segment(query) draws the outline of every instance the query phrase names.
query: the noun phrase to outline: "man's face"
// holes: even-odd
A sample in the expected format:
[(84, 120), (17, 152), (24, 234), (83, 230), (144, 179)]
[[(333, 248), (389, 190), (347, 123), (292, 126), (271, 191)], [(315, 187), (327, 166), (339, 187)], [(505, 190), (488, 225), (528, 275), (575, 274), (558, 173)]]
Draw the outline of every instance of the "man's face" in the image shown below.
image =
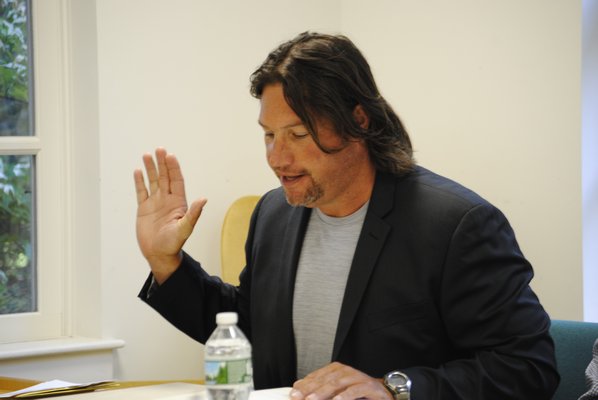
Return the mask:
[(262, 94), (259, 121), (265, 132), (265, 140), (268, 163), (280, 181), (289, 203), (294, 206), (316, 207), (326, 214), (332, 216), (341, 216), (348, 215), (355, 211), (369, 199), (374, 179), (374, 169), (365, 146), (362, 141), (353, 141), (343, 144), (338, 134), (326, 122), (318, 121), (316, 128), (322, 145), (327, 148), (343, 148), (339, 151), (328, 155), (319, 149), (303, 123), (286, 102), (281, 84), (267, 85)]

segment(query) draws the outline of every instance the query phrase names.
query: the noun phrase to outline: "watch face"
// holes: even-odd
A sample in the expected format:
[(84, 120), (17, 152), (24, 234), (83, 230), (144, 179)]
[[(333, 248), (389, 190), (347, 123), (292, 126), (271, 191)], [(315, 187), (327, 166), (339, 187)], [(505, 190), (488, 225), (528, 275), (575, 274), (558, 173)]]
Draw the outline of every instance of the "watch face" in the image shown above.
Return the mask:
[(389, 373), (385, 376), (384, 383), (393, 396), (394, 400), (409, 400), (410, 396), (411, 382), (407, 375), (399, 371), (394, 371)]
[(396, 373), (395, 374), (391, 374), (387, 379), (388, 384), (392, 386), (397, 387), (405, 386), (408, 382), (407, 378), (404, 374), (400, 374)]

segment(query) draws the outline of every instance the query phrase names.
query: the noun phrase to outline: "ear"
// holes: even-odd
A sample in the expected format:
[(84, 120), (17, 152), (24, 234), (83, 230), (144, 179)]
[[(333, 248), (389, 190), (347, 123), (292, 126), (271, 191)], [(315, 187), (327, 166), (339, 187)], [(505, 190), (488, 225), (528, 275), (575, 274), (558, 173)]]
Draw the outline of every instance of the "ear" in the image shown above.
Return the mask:
[(354, 109), (353, 112), (353, 117), (359, 126), (363, 129), (367, 129), (369, 126), (369, 117), (363, 108), (361, 104), (357, 104)]

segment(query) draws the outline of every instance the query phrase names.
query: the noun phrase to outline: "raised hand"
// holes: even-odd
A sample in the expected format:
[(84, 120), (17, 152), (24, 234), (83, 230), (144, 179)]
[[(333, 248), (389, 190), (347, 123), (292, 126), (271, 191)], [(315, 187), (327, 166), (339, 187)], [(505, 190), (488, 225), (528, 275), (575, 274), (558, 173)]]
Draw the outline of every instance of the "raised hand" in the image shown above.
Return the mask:
[(155, 152), (156, 164), (149, 153), (142, 155), (149, 186), (149, 191), (145, 183), (142, 170), (137, 168), (134, 172), (134, 178), (138, 205), (136, 227), (138, 243), (141, 251), (151, 267), (154, 278), (160, 285), (177, 269), (181, 259), (181, 250), (185, 242), (191, 234), (196, 223), (207, 200), (199, 199), (195, 201), (188, 207), (185, 192), (184, 181), (178, 161), (173, 154), (168, 154), (164, 148), (158, 148)]

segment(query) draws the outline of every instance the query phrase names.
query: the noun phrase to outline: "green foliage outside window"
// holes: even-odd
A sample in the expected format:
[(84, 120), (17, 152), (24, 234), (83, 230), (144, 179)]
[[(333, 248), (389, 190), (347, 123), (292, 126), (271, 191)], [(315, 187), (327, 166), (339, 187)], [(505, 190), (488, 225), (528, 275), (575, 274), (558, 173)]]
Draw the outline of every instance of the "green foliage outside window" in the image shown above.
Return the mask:
[(28, 24), (27, 2), (23, 0), (0, 0), (0, 136), (22, 136), (31, 135), (29, 123), (29, 81)]
[[(34, 271), (33, 212), (32, 190), (33, 186), (34, 157), (30, 155), (10, 155), (0, 155), (0, 314), (28, 312), (35, 309)], [(28, 27), (28, 0), (0, 0), (0, 136), (27, 136), (33, 134), (30, 124), (30, 97), (29, 78), (30, 70)]]
[(32, 156), (0, 156), (0, 314), (16, 313), (33, 311), (35, 308), (33, 284), (33, 277), (31, 217), (32, 204), (31, 185), (31, 170)]

